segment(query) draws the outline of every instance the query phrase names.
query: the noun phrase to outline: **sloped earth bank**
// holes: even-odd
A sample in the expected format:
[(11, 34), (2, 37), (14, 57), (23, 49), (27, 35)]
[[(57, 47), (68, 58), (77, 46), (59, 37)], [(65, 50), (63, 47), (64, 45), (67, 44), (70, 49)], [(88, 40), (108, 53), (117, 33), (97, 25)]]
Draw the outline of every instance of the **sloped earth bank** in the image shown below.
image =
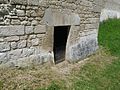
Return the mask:
[[(77, 80), (81, 78), (81, 81), (83, 76), (85, 76), (86, 79), (88, 79), (90, 78), (83, 74), (87, 74), (85, 73), (81, 73), (82, 72), (86, 70), (81, 70), (88, 65), (88, 67), (90, 66), (94, 66), (90, 68), (89, 67), (90, 71), (93, 67), (98, 69), (98, 71), (96, 72), (104, 70), (106, 67), (106, 65), (111, 64), (112, 61), (116, 59), (115, 57), (110, 56), (107, 52), (102, 49), (101, 49), (97, 51), (97, 53), (91, 56), (83, 61), (74, 64), (70, 64), (66, 62), (61, 62), (63, 63), (58, 64), (55, 66), (51, 66), (48, 64), (41, 66), (34, 66), (26, 68), (19, 68), (1, 69), (0, 72), (0, 86), (1, 90), (33, 90), (41, 88), (45, 89), (42, 87), (47, 87), (47, 86), (51, 88), (50, 86), (51, 84), (55, 84), (50, 90), (59, 90), (59, 89), (64, 90), (73, 90), (74, 84)], [(79, 74), (84, 75), (81, 77), (80, 78)], [(47, 90), (49, 90), (50, 89), (46, 89)], [(93, 71), (95, 70), (94, 68)], [(87, 69), (86, 72), (88, 71)], [(94, 75), (95, 71), (93, 74)], [(89, 73), (88, 74), (89, 76)]]

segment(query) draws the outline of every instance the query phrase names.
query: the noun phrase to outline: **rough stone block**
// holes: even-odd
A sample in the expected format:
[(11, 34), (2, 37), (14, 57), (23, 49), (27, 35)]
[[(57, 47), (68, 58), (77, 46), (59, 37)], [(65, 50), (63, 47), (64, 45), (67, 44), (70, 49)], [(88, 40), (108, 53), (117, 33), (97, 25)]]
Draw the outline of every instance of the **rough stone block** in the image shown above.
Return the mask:
[(28, 2), (28, 5), (39, 5), (39, 0), (28, 0), (27, 4)]
[(31, 23), (32, 26), (34, 26), (38, 25), (38, 21), (37, 20), (33, 20)]
[(35, 26), (34, 33), (45, 33), (46, 31), (46, 26), (44, 25), (37, 25), (39, 26)]
[(12, 37), (7, 37), (3, 40), (8, 41), (18, 41), (19, 40), (19, 36), (10, 36)]
[(4, 20), (5, 25), (10, 25), (10, 19), (5, 19), (7, 20)]
[(38, 39), (39, 38), (42, 38), (46, 35), (44, 34), (37, 34)]
[[(105, 0), (94, 0), (94, 1), (96, 5), (100, 5), (101, 6), (105, 4)], [(110, 1), (111, 0), (109, 0), (109, 1)]]
[(22, 49), (15, 49), (17, 50), (13, 50), (8, 53), (8, 55), (9, 59), (14, 60), (16, 60), (21, 57), (22, 51)]
[(15, 42), (11, 42), (11, 47), (12, 49), (16, 49), (17, 47), (17, 43)]
[(30, 17), (31, 13), (31, 11), (29, 10), (26, 11), (26, 16)]
[(97, 35), (96, 34), (92, 34), (87, 36), (82, 37), (79, 39), (79, 43), (77, 43), (73, 45), (70, 46), (67, 52), (68, 52), (67, 55), (68, 53), (67, 57), (67, 61), (68, 60), (71, 62), (75, 62), (85, 58), (90, 55), (94, 53), (98, 48)]
[(0, 0), (0, 3), (8, 3), (8, 0)]
[(19, 19), (12, 19), (11, 22), (12, 25), (20, 25), (21, 23)]
[(47, 9), (45, 12), (44, 18), (42, 19), (44, 19), (44, 23), (46, 23), (46, 25), (51, 26), (59, 26), (72, 25), (80, 25), (80, 18), (78, 14), (73, 13), (69, 13), (69, 14), (66, 12), (62, 13), (57, 11), (52, 11), (51, 9)]
[(17, 10), (17, 16), (25, 16), (25, 11), (23, 10)]
[(26, 8), (25, 4), (24, 6), (23, 4), (21, 7), (22, 10), (25, 10)]
[(36, 39), (32, 39), (32, 44), (33, 46), (37, 46), (39, 43), (39, 39), (37, 37)]
[(36, 35), (30, 35), (29, 37), (30, 41), (31, 39), (35, 39), (36, 37)]
[(37, 15), (37, 11), (33, 10), (31, 10), (30, 15), (30, 16), (35, 17), (39, 16)]
[(25, 29), (25, 33), (27, 34), (31, 34), (35, 31), (33, 31), (34, 27), (32, 26), (26, 26)]
[(0, 42), (3, 42), (5, 40), (2, 38), (0, 38)]
[(24, 36), (20, 36), (20, 40), (25, 40), (29, 37), (26, 35)]
[(9, 51), (10, 49), (10, 43), (5, 42), (1, 42), (3, 43), (0, 43), (0, 52)]
[(24, 35), (24, 26), (20, 25), (17, 25), (13, 26), (0, 26), (0, 36), (13, 36), (20, 35)]
[(23, 51), (22, 55), (23, 57), (27, 57), (34, 54), (34, 49), (24, 48)]
[(27, 4), (27, 0), (10, 0), (10, 3), (13, 4), (21, 4), (26, 5)]
[(93, 5), (93, 11), (95, 12), (99, 12), (100, 13), (103, 8), (102, 6), (98, 5)]
[(26, 40), (21, 40), (23, 41), (19, 41), (17, 46), (18, 48), (22, 48), (26, 47), (27, 43)]
[(16, 5), (16, 9), (20, 9), (21, 7), (21, 5)]
[(5, 53), (0, 53), (0, 64), (7, 62), (7, 54)]
[(34, 46), (36, 47), (32, 47), (29, 49), (34, 49), (34, 51), (35, 55), (40, 54), (41, 54), (41, 50), (42, 51), (40, 46)]

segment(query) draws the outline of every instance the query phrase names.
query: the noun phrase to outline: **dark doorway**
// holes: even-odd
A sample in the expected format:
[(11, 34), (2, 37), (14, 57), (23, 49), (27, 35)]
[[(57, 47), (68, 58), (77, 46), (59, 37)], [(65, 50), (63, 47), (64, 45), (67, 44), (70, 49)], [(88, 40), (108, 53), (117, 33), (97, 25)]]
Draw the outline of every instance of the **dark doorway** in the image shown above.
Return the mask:
[(55, 27), (54, 28), (54, 53), (55, 59), (55, 63), (57, 63), (61, 62), (65, 60), (65, 56), (66, 46), (68, 36), (70, 28), (70, 26), (57, 26)]

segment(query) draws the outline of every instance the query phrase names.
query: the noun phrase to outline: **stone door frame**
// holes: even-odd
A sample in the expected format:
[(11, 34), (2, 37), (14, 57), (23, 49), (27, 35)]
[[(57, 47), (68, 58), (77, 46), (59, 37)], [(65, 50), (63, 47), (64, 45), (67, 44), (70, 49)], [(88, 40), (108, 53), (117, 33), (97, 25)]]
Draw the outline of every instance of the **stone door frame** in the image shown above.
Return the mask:
[[(52, 55), (54, 59), (54, 53), (53, 48), (54, 46), (53, 47), (54, 43), (54, 27), (57, 26), (71, 26), (69, 27), (75, 26), (79, 26), (80, 24), (80, 18), (78, 14), (73, 13), (69, 13), (69, 14), (65, 12), (65, 13), (57, 11), (51, 11), (53, 10), (49, 8), (49, 9), (46, 10), (45, 13), (43, 20), (46, 26), (46, 35), (43, 41), (43, 49), (48, 52), (52, 53), (53, 55)], [(68, 47), (69, 49), (70, 43), (70, 38), (72, 37), (70, 37), (72, 33), (72, 29), (74, 28), (70, 28), (67, 41), (66, 44), (66, 50), (64, 51), (67, 51)], [(68, 52), (65, 52), (66, 54), (65, 53), (65, 60), (66, 60), (68, 56), (67, 57), (66, 55), (68, 55)], [(52, 61), (54, 63), (55, 63), (53, 59)]]

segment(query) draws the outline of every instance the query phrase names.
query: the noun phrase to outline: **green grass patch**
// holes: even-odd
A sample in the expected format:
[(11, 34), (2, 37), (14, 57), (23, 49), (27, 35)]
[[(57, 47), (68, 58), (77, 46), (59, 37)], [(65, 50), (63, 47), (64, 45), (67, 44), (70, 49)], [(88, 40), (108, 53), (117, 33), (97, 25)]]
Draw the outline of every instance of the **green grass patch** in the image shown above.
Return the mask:
[(3, 86), (3, 82), (0, 81), (0, 90), (1, 90)]
[(99, 33), (99, 45), (101, 45), (106, 48), (110, 50), (111, 54), (116, 56), (120, 56), (120, 20), (116, 19), (110, 19), (106, 21), (105, 21), (100, 24)]
[(60, 90), (60, 86), (54, 82), (52, 82), (52, 84), (46, 88), (36, 89), (39, 90)]

